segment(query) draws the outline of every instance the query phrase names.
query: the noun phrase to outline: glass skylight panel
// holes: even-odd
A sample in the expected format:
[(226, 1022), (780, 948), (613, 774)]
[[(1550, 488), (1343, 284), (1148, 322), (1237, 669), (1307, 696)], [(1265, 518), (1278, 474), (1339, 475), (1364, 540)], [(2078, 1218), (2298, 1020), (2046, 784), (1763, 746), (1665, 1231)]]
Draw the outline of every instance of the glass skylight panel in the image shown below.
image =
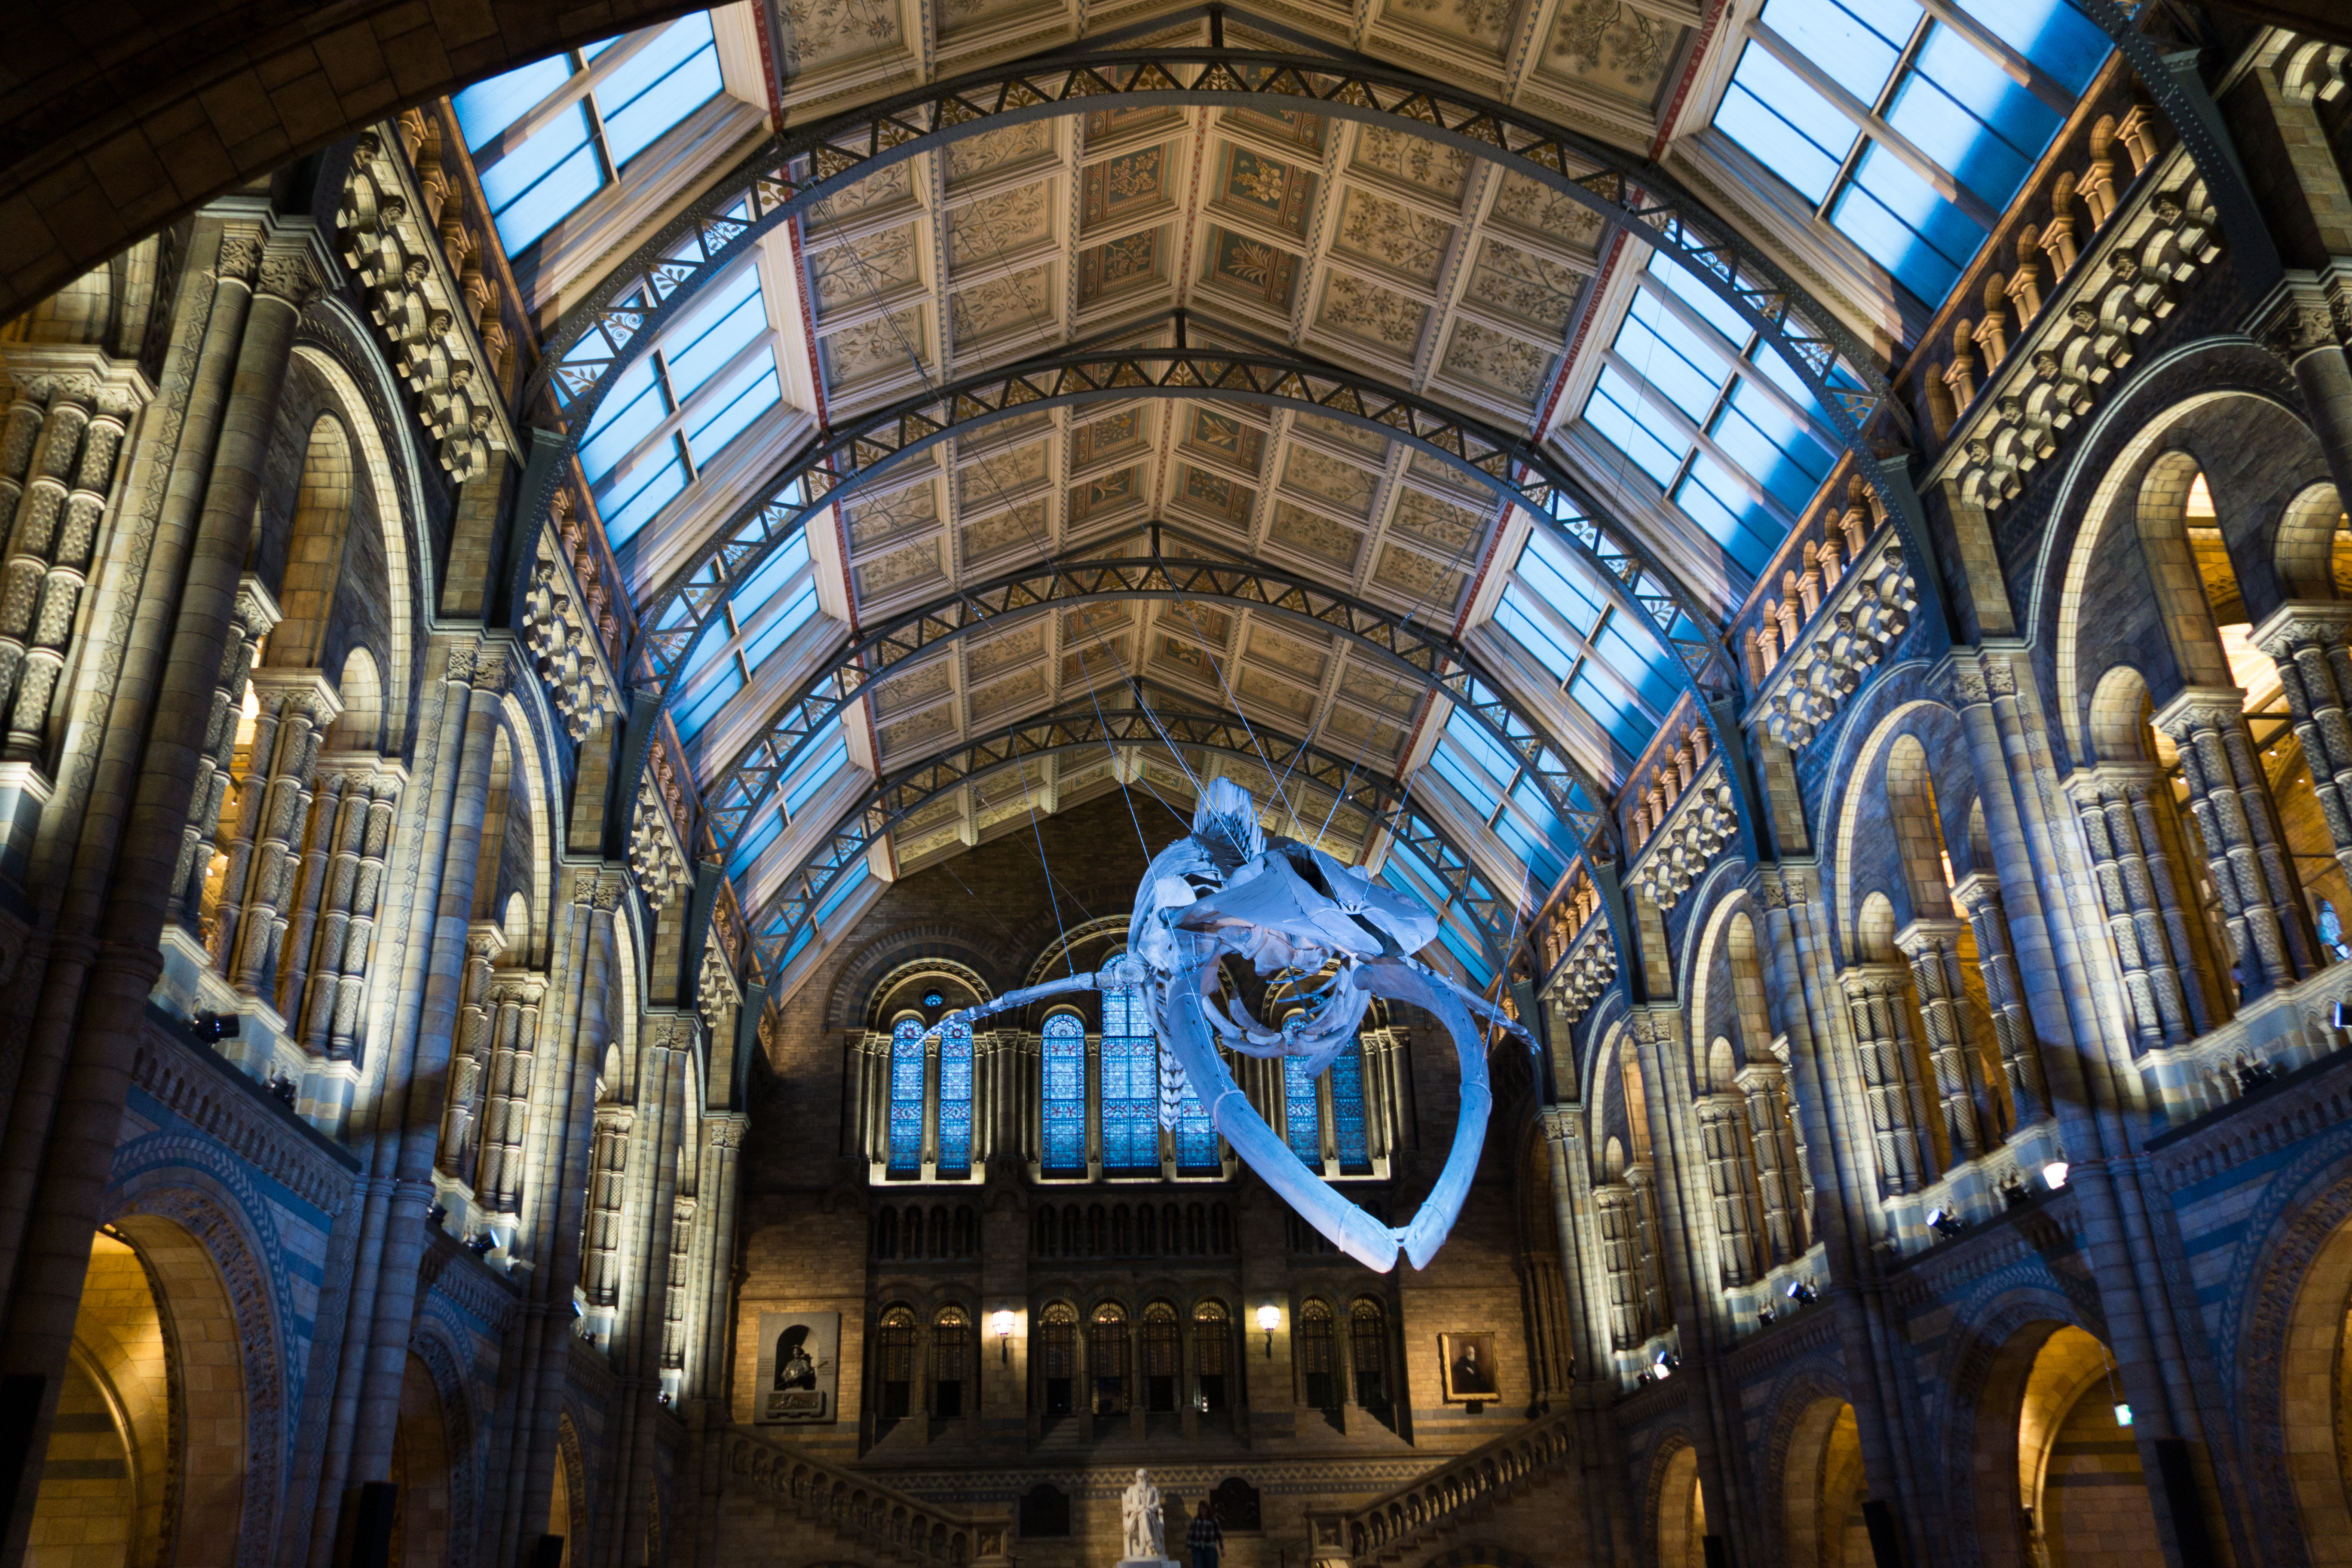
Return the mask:
[(463, 89), (451, 100), (468, 151), (476, 151), (502, 134), (523, 116), (564, 86), (573, 73), (567, 58), (560, 55), (528, 64)]
[(601, 483), (613, 468), (660, 424), (671, 408), (654, 360), (650, 355), (630, 365), (613, 384), (579, 447), (582, 470), (592, 486)]
[(830, 746), (824, 748), (816, 758), (803, 765), (785, 795), (784, 807), (787, 816), (796, 819), (807, 800), (825, 784), (847, 763), (846, 742), (835, 737)]
[(804, 529), (782, 542), (730, 598), (729, 606), (739, 626), (746, 623), (810, 563), (810, 554)]
[(625, 165), (639, 152), (716, 95), (722, 86), (710, 20), (705, 12), (681, 18), (623, 64), (595, 89), (593, 95), (604, 121), (610, 157), (616, 167)]
[(584, 108), (575, 104), (509, 153), (479, 170), (482, 187), (502, 245), (509, 256), (520, 254), (604, 186), (606, 175), (593, 146), (592, 128)]
[(1589, 667), (1582, 669), (1570, 681), (1567, 694), (1597, 721), (1628, 755), (1637, 757), (1655, 731), (1657, 721), (1643, 713), (1639, 707), (1611, 681), (1598, 675)]
[(671, 450), (667, 461), (643, 463), (628, 479), (598, 496), (598, 505), (604, 521), (608, 542), (616, 550), (635, 535), (658, 511), (683, 490), (690, 479), (684, 456), (673, 437), (666, 439)]
[(1518, 860), (1528, 869), (1529, 884), (1537, 889), (1549, 889), (1567, 869), (1567, 858), (1556, 851), (1544, 837), (1520, 820), (1514, 811), (1505, 810), (1496, 815), (1493, 826), (1497, 837), (1511, 848)]
[(1710, 432), (1717, 444), (1791, 512), (1801, 511), (1834, 466), (1834, 453), (1788, 411), (1782, 403), (1743, 378), (1733, 386), (1725, 408)]
[(785, 819), (780, 812), (769, 811), (751, 828), (739, 837), (728, 862), (728, 874), (740, 889), (745, 873), (782, 830)]
[(815, 586), (812, 582), (793, 603), (763, 626), (745, 647), (742, 658), (751, 669), (757, 670), (796, 631), (816, 612), (818, 605)]
[(869, 864), (862, 857), (853, 861), (841, 871), (838, 880), (816, 910), (815, 922), (821, 926), (830, 921), (856, 889), (871, 875)]
[(1637, 291), (1615, 345), (1616, 352), (1633, 365), (1653, 392), (1664, 395), (1694, 421), (1706, 420), (1728, 370), (1719, 355), (1649, 290)]
[[(1584, 413), (1585, 419), (1662, 486), (1670, 485), (1680, 469), (1684, 448), (1681, 439), (1656, 414), (1646, 394), (1613, 366), (1602, 370)], [(1672, 445), (1659, 434), (1661, 426), (1674, 437)]]
[[(1925, 301), (1940, 302), (1985, 239), (1983, 214), (2010, 201), (2062, 122), (2061, 110), (2013, 79), (2009, 60), (1967, 29), (1932, 19), (1912, 0), (1769, 0), (1757, 22), (1770, 34), (1747, 43), (1713, 124), (1802, 195), (1822, 216)], [(1961, 0), (1966, 12), (1987, 31), (2074, 94), (2084, 90), (2107, 52), (2106, 37), (2065, 0)], [(1955, 202), (1907, 159), (1932, 159), (1970, 199)], [(1793, 52), (1837, 90), (1821, 91), (1775, 49)]]
[(709, 298), (700, 301), (664, 336), (660, 349), (673, 397), (681, 402), (692, 395), (767, 326), (757, 267), (746, 263), (716, 288)]
[(706, 401), (705, 410), (686, 432), (688, 447), (698, 465), (705, 465), (760, 416), (781, 402), (781, 389), (772, 357), (761, 355), (737, 372)]
[(682, 742), (691, 742), (729, 700), (741, 690), (746, 683), (741, 671), (730, 661), (727, 668), (706, 686), (692, 691), (685, 703), (673, 710), (672, 717)]

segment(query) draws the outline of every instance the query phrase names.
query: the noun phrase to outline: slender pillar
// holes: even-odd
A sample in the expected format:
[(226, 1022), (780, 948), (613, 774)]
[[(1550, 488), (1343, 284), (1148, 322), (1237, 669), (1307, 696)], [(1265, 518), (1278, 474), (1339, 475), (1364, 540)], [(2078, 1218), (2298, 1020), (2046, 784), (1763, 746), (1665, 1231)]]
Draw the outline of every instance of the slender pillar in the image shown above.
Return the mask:
[(1719, 1256), (1722, 1282), (1732, 1287), (1746, 1284), (1761, 1274), (1755, 1215), (1753, 1165), (1748, 1141), (1747, 1103), (1737, 1094), (1722, 1093), (1702, 1096), (1695, 1101), (1715, 1226), (1720, 1247)]
[(1954, 889), (1955, 903), (1969, 921), (1974, 933), (1998, 1051), (2005, 1077), (2016, 1125), (2022, 1128), (2047, 1113), (2048, 1101), (2038, 1047), (2020, 994), (2020, 984), (1998, 879), (1991, 873), (1978, 872), (1962, 879)]
[(2243, 694), (2237, 688), (2186, 688), (2155, 716), (2156, 726), (2178, 744), (2190, 809), (2203, 842), (2209, 875), (2219, 896), (2243, 979), (2251, 990), (2284, 986), (2319, 968), (2314, 936), (2264, 775), (2258, 765), (2242, 715)]
[(1903, 969), (1891, 963), (1865, 963), (1850, 966), (1840, 974), (1857, 1047), (1882, 1196), (1893, 1196), (1917, 1191), (1936, 1178), (1932, 1156), (1923, 1144), (1927, 1121), (1926, 1095), (1916, 1073)]
[(1896, 946), (1908, 958), (1927, 1043), (1937, 1103), (1951, 1163), (1957, 1164), (1981, 1155), (1990, 1142), (1985, 1131), (1990, 1107), (1981, 1102), (1984, 1090), (1964, 986), (1960, 942), (1969, 929), (1961, 921), (1917, 920), (1896, 935)]
[(2252, 642), (2274, 661), (2337, 861), (2352, 873), (2352, 712), (2347, 712), (2347, 694), (2352, 694), (2352, 647), (2346, 647), (2346, 633), (2352, 626), (2352, 603), (2306, 601), (2284, 604), (2253, 629)]
[(1763, 1237), (1768, 1268), (1792, 1260), (1810, 1246), (1805, 1228), (1806, 1209), (1804, 1185), (1798, 1172), (1794, 1135), (1787, 1096), (1787, 1070), (1776, 1061), (1749, 1061), (1736, 1076), (1748, 1117), (1749, 1142), (1754, 1152), (1763, 1221)]

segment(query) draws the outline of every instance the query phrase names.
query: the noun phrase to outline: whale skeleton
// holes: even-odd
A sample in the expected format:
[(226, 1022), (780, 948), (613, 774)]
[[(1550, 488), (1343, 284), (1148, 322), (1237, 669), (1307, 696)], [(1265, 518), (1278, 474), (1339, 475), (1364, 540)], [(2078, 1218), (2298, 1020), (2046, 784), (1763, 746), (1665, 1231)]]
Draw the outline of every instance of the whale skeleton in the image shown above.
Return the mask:
[[(1099, 970), (1029, 986), (943, 1016), (929, 1033), (1060, 996), (1128, 987), (1142, 991), (1161, 1044), (1160, 1124), (1173, 1127), (1189, 1085), (1196, 1087), (1213, 1126), (1245, 1163), (1336, 1247), (1377, 1271), (1392, 1269), (1401, 1249), (1416, 1268), (1426, 1267), (1454, 1226), (1475, 1170), (1493, 1102), (1481, 1019), (1536, 1047), (1526, 1029), (1498, 1008), (1412, 957), (1436, 937), (1437, 919), (1426, 909), (1313, 847), (1261, 830), (1252, 795), (1223, 778), (1203, 790), (1190, 832), (1151, 860), (1139, 886), (1126, 951)], [(1383, 1226), (1307, 1167), (1247, 1101), (1216, 1047), (1259, 1058), (1303, 1058), (1309, 1076), (1320, 1074), (1352, 1039), (1372, 995), (1413, 1005), (1438, 1019), (1454, 1041), (1460, 1064), (1459, 1119), (1448, 1160), (1414, 1216), (1402, 1228)], [(1292, 972), (1301, 1010), (1273, 1029), (1253, 1017), (1239, 999), (1223, 997), (1220, 965), (1228, 955), (1250, 960), (1260, 977)]]

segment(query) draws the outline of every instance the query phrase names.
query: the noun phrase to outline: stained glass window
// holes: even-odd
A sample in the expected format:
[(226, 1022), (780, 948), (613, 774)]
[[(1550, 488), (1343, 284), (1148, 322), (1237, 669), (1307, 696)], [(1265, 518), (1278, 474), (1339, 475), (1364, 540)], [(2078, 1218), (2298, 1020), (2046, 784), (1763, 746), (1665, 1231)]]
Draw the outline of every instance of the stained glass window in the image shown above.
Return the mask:
[(1343, 1048), (1334, 1061), (1328, 1075), (1335, 1132), (1341, 1174), (1370, 1174), (1371, 1168), (1368, 1146), (1360, 1041)]
[(1118, 987), (1103, 993), (1101, 1128), (1103, 1169), (1107, 1172), (1140, 1173), (1159, 1170), (1158, 1125), (1158, 1049), (1146, 1005), (1138, 987)]
[(925, 1068), (922, 1024), (911, 1018), (899, 1021), (893, 1028), (888, 1126), (888, 1173), (900, 1176), (920, 1174), (923, 1135)]
[(1178, 1171), (1186, 1174), (1215, 1174), (1221, 1170), (1219, 1140), (1204, 1103), (1188, 1076), (1181, 1100), (1174, 1134)]
[(1285, 1137), (1291, 1150), (1311, 1169), (1320, 1172), (1322, 1162), (1318, 1102), (1316, 1080), (1305, 1071), (1306, 1062), (1297, 1057), (1283, 1058), (1285, 1097)]
[(972, 1041), (969, 1023), (955, 1021), (940, 1028), (938, 1172), (942, 1176), (967, 1177), (971, 1168), (972, 1107)]
[(1043, 1170), (1055, 1174), (1083, 1174), (1086, 1169), (1086, 1049), (1083, 1025), (1076, 1016), (1063, 1012), (1047, 1018), (1044, 1028)]

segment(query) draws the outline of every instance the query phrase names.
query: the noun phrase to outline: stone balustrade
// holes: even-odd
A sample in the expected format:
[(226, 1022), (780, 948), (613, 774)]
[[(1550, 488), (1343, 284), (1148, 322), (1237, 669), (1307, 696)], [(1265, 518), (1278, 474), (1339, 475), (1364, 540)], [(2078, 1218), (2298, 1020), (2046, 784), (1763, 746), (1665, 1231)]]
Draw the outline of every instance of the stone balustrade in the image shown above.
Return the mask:
[(803, 1521), (827, 1525), (887, 1556), (942, 1568), (1009, 1562), (1010, 1529), (1004, 1510), (958, 1512), (939, 1509), (877, 1482), (764, 1439), (740, 1432), (730, 1439), (727, 1467), (734, 1479)]
[(1850, 568), (1841, 572), (1808, 616), (1782, 616), (1781, 624), (1791, 628), (1777, 647), (1759, 628), (1749, 636), (1756, 693), (1746, 719), (1761, 721), (1770, 737), (1795, 750), (1803, 748), (1830, 721), (1909, 626), (1918, 603), (1918, 587), (1892, 528), (1881, 522)]
[[(1490, 1505), (1517, 1495), (1566, 1468), (1574, 1455), (1571, 1412), (1552, 1412), (1503, 1437), (1489, 1442), (1344, 1516), (1340, 1533), (1348, 1558), (1359, 1563), (1400, 1557)], [(1316, 1556), (1324, 1561), (1339, 1555), (1318, 1547)]]

